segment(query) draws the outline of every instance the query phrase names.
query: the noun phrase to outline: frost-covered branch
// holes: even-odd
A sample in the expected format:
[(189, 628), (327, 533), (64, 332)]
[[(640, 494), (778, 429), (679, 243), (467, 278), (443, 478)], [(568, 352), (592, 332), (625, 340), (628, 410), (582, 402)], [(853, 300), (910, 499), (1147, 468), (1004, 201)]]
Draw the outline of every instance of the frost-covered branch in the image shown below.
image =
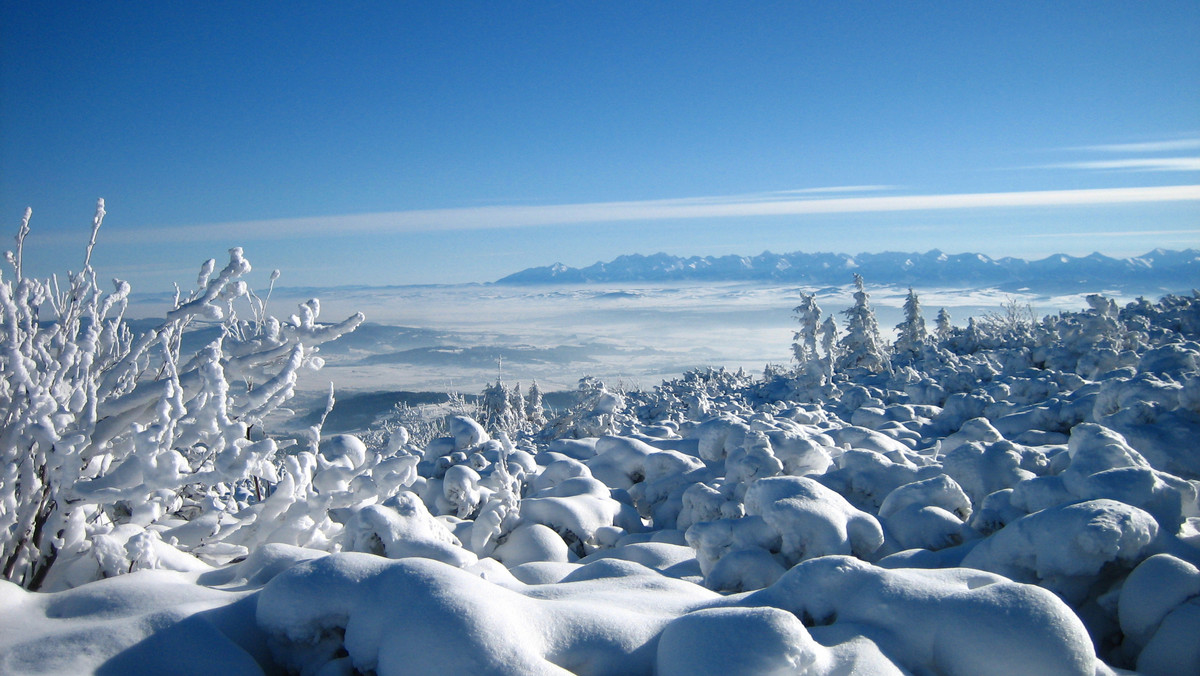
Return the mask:
[[(259, 495), (264, 482), (279, 482), (277, 443), (271, 439), (251, 440), (250, 430), (291, 397), (301, 370), (321, 368), (318, 346), (354, 330), (363, 320), (361, 313), (332, 325), (319, 324), (319, 304), (313, 299), (300, 308), (304, 319), (284, 324), (265, 314), (265, 308), (241, 278), (252, 269), (240, 248), (231, 249), (229, 263), (214, 277), (212, 260), (202, 267), (195, 292), (177, 301), (160, 325), (135, 337), (124, 317), (131, 287), (115, 279), (113, 292), (101, 291), (91, 260), (105, 212), (102, 199), (94, 215), (82, 271), (68, 274), (65, 290), (54, 276), (46, 281), (25, 277), (22, 265), (24, 240), (29, 231), (30, 210), (26, 210), (16, 238), (17, 251), (6, 256), (16, 275), (10, 280), (0, 276), (0, 496), (0, 564), (5, 578), (32, 589), (43, 585), (57, 561), (66, 568), (58, 575), (60, 585), (110, 573), (96, 544), (113, 528), (155, 528), (154, 538), (131, 539), (130, 561), (144, 561), (147, 543), (177, 524), (196, 519), (221, 519), (245, 507), (246, 498), (237, 498), (242, 482), (253, 481)], [(221, 321), (222, 335), (193, 355), (181, 354), (182, 335), (195, 320)], [(253, 323), (239, 320), (234, 307), (249, 302)], [(41, 315), (47, 305), (54, 315), (47, 322)]]

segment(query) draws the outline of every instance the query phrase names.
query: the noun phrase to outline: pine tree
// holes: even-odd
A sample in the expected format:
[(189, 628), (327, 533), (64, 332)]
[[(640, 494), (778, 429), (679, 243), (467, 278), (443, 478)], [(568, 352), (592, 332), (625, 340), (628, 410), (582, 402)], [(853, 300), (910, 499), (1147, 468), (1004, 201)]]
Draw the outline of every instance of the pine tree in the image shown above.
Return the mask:
[(910, 360), (920, 355), (928, 337), (926, 327), (917, 296), (910, 286), (903, 309), (905, 317), (904, 321), (896, 326), (898, 334), (895, 344), (896, 355), (906, 360)]
[(945, 308), (940, 308), (936, 321), (935, 337), (939, 342), (943, 342), (951, 336), (953, 329), (951, 322), (951, 316)]
[(801, 302), (793, 311), (800, 325), (800, 329), (794, 333), (793, 356), (798, 365), (798, 369), (802, 369), (807, 362), (820, 357), (817, 348), (817, 336), (820, 324), (821, 309), (816, 304), (814, 295), (801, 292)]
[(830, 315), (822, 325), (820, 331), (821, 344), (824, 354), (821, 360), (822, 372), (825, 384), (832, 382), (835, 363), (837, 355), (839, 338), (837, 326), (834, 318)]
[(523, 422), (526, 418), (526, 402), (520, 391), (520, 383), (517, 383), (507, 392), (509, 405), (510, 409), (515, 420)]
[(838, 367), (842, 369), (863, 368), (875, 373), (891, 370), (890, 361), (883, 346), (884, 344), (879, 332), (877, 321), (869, 304), (869, 295), (865, 291), (862, 276), (854, 273), (854, 282), (856, 290), (854, 294), (855, 305), (843, 312), (847, 318), (847, 331), (840, 343), (842, 354), (838, 361)]
[(526, 404), (526, 418), (535, 429), (543, 427), (547, 421), (543, 401), (543, 396), (539, 386), (535, 380), (529, 387)]
[(496, 383), (487, 385), (482, 392), (480, 404), (484, 425), (492, 430), (501, 431), (510, 431), (514, 428), (515, 420), (509, 398), (508, 390), (498, 379)]

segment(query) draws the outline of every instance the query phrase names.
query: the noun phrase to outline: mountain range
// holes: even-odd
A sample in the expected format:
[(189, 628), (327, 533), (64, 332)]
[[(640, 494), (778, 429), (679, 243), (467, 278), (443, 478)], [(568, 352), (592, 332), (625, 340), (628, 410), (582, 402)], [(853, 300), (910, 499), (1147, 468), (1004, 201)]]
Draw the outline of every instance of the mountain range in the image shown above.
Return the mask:
[(765, 252), (755, 256), (679, 257), (663, 253), (626, 255), (578, 269), (560, 264), (529, 268), (498, 280), (496, 284), (525, 285), (648, 282), (693, 282), (756, 281), (838, 286), (852, 281), (852, 273), (861, 274), (868, 283), (928, 287), (968, 285), (1007, 288), (1106, 289), (1133, 285), (1178, 290), (1200, 286), (1200, 251), (1189, 249), (1179, 251), (1156, 249), (1140, 256), (1120, 259), (1096, 253), (1080, 257), (1058, 254), (1034, 261), (1011, 257), (993, 258), (977, 253), (947, 254), (935, 249), (924, 253), (891, 252), (850, 254), (797, 252), (780, 254)]

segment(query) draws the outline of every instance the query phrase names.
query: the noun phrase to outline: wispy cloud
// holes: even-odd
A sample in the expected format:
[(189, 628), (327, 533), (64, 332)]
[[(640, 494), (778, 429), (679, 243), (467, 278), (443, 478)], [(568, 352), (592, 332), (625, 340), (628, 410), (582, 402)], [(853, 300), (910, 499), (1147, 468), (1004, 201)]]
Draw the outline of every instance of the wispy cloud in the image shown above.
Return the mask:
[(643, 221), (745, 217), (795, 216), (822, 214), (1095, 205), (1125, 203), (1200, 201), (1200, 185), (987, 193), (833, 197), (805, 197), (758, 194), (677, 199), (528, 206), (493, 206), (355, 214), (221, 223), (166, 228), (160, 227), (109, 231), (108, 238), (133, 242), (222, 241), (270, 240), (355, 233), (392, 234)]
[(826, 198), (830, 195), (841, 194), (845, 195), (899, 190), (900, 186), (884, 185), (848, 185), (784, 190), (767, 191), (734, 195), (723, 195), (656, 200), (647, 203), (667, 205), (672, 204), (682, 205), (717, 204), (772, 202), (788, 199), (804, 199), (808, 200)]
[(1073, 148), (1071, 150), (1080, 150), (1115, 153), (1147, 153), (1176, 152), (1200, 149), (1200, 138), (1180, 139), (1134, 143), (1093, 145)]
[[(1062, 148), (1057, 150), (1090, 154), (1076, 160), (1033, 166), (1025, 169), (1055, 169), (1121, 172), (1189, 172), (1200, 171), (1200, 156), (1179, 156), (1178, 153), (1200, 149), (1200, 135), (1192, 137), (1133, 143), (1103, 144)], [(1097, 153), (1112, 156), (1105, 159), (1093, 159)]]
[(1200, 171), (1200, 157), (1152, 157), (1148, 158), (1132, 158), (1109, 160), (1098, 160), (1071, 162), (1042, 165), (1038, 168), (1094, 170), (1152, 172), (1169, 171)]
[(1028, 238), (1088, 238), (1111, 237), (1138, 237), (1157, 236), (1190, 235), (1200, 234), (1200, 229), (1181, 229), (1177, 230), (1146, 230), (1124, 231), (1098, 231), (1076, 232), (1044, 233), (1038, 233), (1023, 235)]
[(810, 188), (776, 191), (763, 194), (776, 195), (819, 194), (842, 193), (875, 192), (897, 190), (900, 186), (886, 185), (853, 185), (849, 186), (838, 186)]

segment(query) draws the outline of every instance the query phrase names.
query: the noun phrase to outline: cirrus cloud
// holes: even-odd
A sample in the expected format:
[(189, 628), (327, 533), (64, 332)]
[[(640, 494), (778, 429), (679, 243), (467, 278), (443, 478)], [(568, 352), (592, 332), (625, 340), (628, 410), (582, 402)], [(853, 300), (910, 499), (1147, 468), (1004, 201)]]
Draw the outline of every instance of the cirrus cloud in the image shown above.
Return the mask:
[(346, 234), (440, 232), (664, 220), (798, 216), (821, 214), (900, 212), (1074, 206), (1161, 202), (1200, 201), (1200, 185), (948, 194), (823, 197), (820, 192), (763, 193), (656, 200), (601, 202), (524, 206), (486, 206), (335, 215), (115, 230), (109, 231), (108, 238), (133, 242), (164, 242), (230, 240), (273, 240)]

